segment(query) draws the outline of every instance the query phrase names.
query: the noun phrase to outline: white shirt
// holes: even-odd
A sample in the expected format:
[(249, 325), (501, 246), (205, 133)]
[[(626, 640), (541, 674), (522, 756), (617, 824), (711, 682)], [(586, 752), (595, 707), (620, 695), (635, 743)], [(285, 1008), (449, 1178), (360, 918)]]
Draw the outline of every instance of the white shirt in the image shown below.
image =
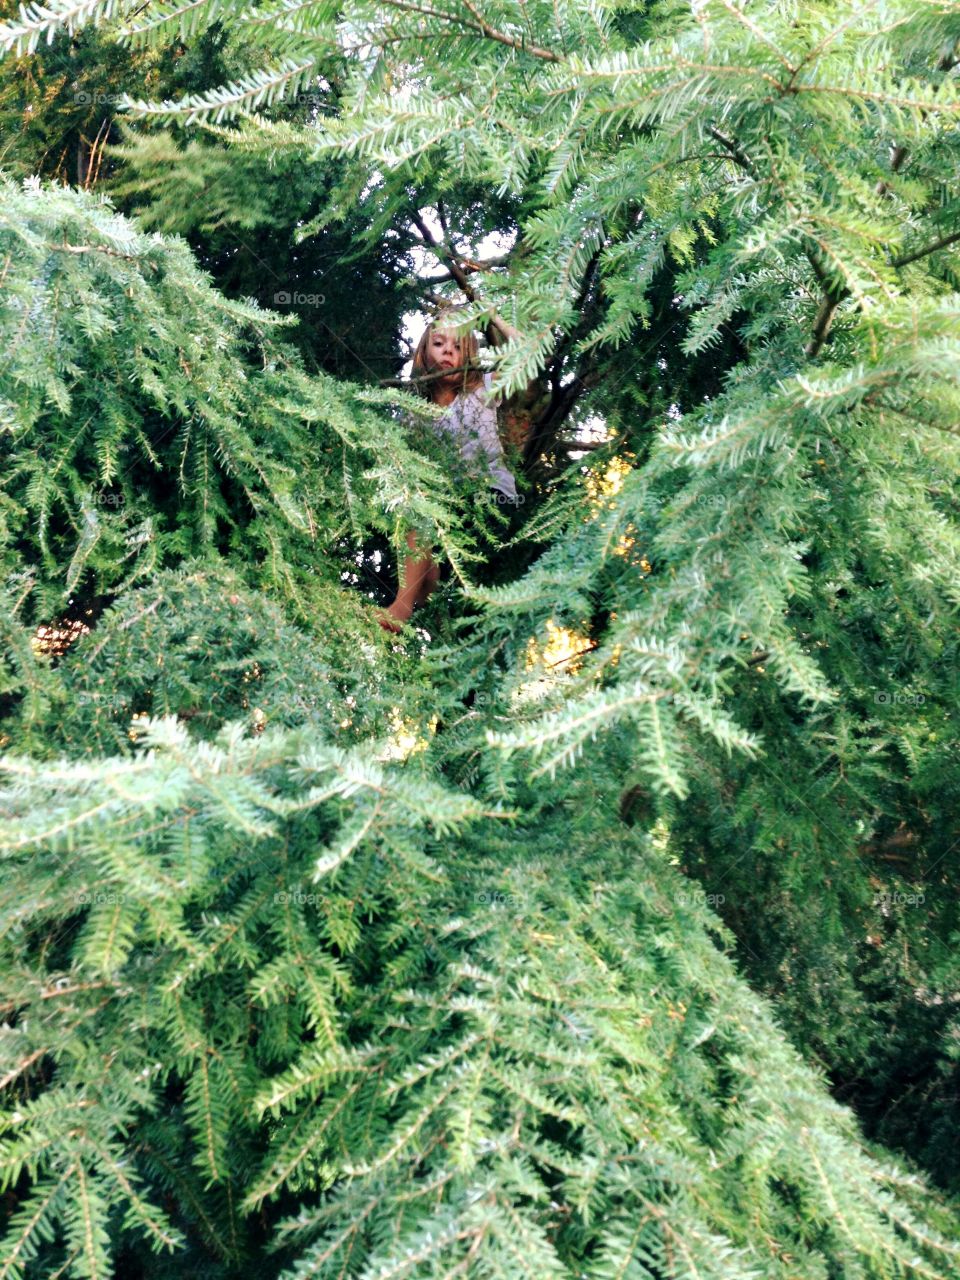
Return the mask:
[(497, 410), (503, 399), (498, 395), (488, 403), (484, 403), (484, 394), (493, 388), (493, 374), (488, 371), (483, 374), (483, 384), (468, 392), (460, 392), (436, 424), (437, 429), (453, 437), (457, 444), (462, 458), (474, 472), (477, 463), (487, 471), (490, 485), (514, 501), (518, 497), (515, 478), (506, 465), (497, 426)]

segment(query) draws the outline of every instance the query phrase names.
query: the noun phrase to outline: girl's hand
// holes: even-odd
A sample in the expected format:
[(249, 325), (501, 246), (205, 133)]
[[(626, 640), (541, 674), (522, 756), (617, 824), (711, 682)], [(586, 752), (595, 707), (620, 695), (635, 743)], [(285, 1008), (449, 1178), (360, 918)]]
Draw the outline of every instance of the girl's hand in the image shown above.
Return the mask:
[(486, 327), (488, 340), (492, 346), (497, 346), (514, 338), (518, 339), (522, 336), (520, 332), (505, 322), (491, 306), (488, 312), (489, 319)]
[[(513, 393), (504, 403), (510, 412), (528, 413), (542, 397), (545, 388), (539, 378), (535, 378), (523, 388)], [(491, 306), (488, 312), (490, 319), (487, 326), (488, 340), (492, 346), (496, 347), (512, 339), (522, 339), (522, 334), (503, 320)]]

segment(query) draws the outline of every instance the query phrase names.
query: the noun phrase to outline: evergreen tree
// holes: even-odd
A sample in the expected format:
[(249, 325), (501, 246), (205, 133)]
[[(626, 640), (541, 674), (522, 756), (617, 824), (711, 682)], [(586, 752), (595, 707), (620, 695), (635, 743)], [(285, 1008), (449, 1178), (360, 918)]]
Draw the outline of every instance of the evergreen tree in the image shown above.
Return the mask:
[[(314, 228), (369, 211), (368, 242), (410, 215), (411, 190), (460, 215), (484, 188), (516, 224), (505, 260), (477, 273), (463, 237), (491, 223), (447, 220), (439, 250), (479, 322), (495, 307), (522, 331), (500, 360), (509, 387), (546, 374), (554, 409), (596, 408), (616, 434), (591, 466), (569, 466), (522, 531), (545, 548), (530, 568), (482, 589), (472, 584), (469, 534), (430, 436), (401, 424), (411, 398), (303, 369), (268, 312), (214, 291), (182, 243), (148, 235), (88, 195), (7, 187), (0, 230), (10, 354), (4, 367), (5, 762), (0, 917), (9, 993), (4, 1040), (9, 1211), (0, 1276), (164, 1274), (331, 1276), (856, 1277), (960, 1274), (951, 1217), (932, 1192), (863, 1140), (808, 1058), (815, 1053), (847, 1088), (862, 1052), (883, 1068), (865, 1107), (883, 1137), (905, 1143), (891, 1053), (868, 1017), (903, 1018), (941, 1037), (918, 1066), (930, 1123), (915, 1149), (949, 1182), (950, 1073), (956, 1071), (956, 757), (958, 350), (956, 139), (958, 12), (948, 4), (562, 6), (361, 4), (350, 12), (286, 2), (269, 7), (171, 6), (129, 18), (146, 42), (192, 37), (216, 16), (264, 49), (264, 66), (233, 85), (137, 111), (161, 121), (254, 113), (331, 70), (342, 90), (337, 117), (298, 123), (256, 118), (240, 132), (251, 152), (322, 156), (343, 167)], [(399, 534), (415, 523), (456, 570), (421, 615), (428, 633), (394, 646), (373, 635), (332, 551), (343, 532)], [(74, 593), (100, 602), (95, 627), (55, 664), (30, 642), (35, 627)], [(78, 9), (27, 8), (1, 34), (23, 52), (59, 25), (114, 15), (100, 0)], [(535, 431), (531, 477), (557, 473), (556, 413)], [(637, 325), (656, 326), (656, 372), (631, 373)], [(806, 1060), (723, 952), (734, 945)], [(685, 362), (722, 352), (712, 376), (684, 381)]]
[[(44, 621), (72, 592), (82, 599), (106, 600), (161, 565), (204, 554), (225, 555), (246, 566), (259, 583), (279, 589), (306, 615), (342, 607), (341, 557), (325, 555), (344, 533), (378, 530), (400, 539), (405, 518), (430, 511), (442, 524), (439, 535), (455, 564), (469, 556), (449, 482), (438, 464), (407, 444), (397, 417), (383, 411), (397, 394), (304, 372), (295, 352), (275, 337), (294, 321), (249, 301), (233, 302), (214, 291), (182, 242), (144, 233), (100, 199), (29, 183), (19, 192), (6, 183), (0, 251), (7, 265), (5, 304), (7, 338), (0, 411), (11, 439), (21, 444), (4, 455), (4, 573), (32, 573), (31, 617)], [(408, 395), (405, 404), (420, 419), (421, 403)]]

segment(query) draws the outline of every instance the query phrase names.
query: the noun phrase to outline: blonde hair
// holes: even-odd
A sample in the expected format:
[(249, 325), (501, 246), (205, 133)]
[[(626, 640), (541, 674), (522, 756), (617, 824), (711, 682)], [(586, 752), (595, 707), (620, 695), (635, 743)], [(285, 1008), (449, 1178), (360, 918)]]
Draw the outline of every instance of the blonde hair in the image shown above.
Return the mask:
[[(483, 384), (483, 370), (479, 363), (478, 355), (479, 349), (476, 332), (472, 329), (460, 336), (460, 363), (465, 366), (462, 371), (462, 384), (458, 389), (458, 393), (470, 391)], [(423, 377), (432, 371), (427, 368), (426, 357), (427, 345), (434, 330), (440, 327), (442, 316), (428, 323), (418, 343), (413, 357), (411, 375), (415, 390), (423, 397), (432, 400), (438, 379), (422, 381)]]

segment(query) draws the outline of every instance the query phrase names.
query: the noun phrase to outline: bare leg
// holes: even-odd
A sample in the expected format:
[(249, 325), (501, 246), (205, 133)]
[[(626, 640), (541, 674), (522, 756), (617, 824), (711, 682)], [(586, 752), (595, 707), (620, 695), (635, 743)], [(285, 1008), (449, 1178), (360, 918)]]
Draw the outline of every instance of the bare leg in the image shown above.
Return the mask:
[[(405, 560), (396, 597), (386, 609), (387, 615), (402, 623), (409, 619), (415, 607), (426, 600), (439, 581), (440, 568), (433, 562), (429, 549), (425, 553), (417, 546), (415, 530), (407, 530), (406, 541), (410, 553)], [(398, 630), (392, 626), (385, 616), (380, 622), (388, 630)]]

